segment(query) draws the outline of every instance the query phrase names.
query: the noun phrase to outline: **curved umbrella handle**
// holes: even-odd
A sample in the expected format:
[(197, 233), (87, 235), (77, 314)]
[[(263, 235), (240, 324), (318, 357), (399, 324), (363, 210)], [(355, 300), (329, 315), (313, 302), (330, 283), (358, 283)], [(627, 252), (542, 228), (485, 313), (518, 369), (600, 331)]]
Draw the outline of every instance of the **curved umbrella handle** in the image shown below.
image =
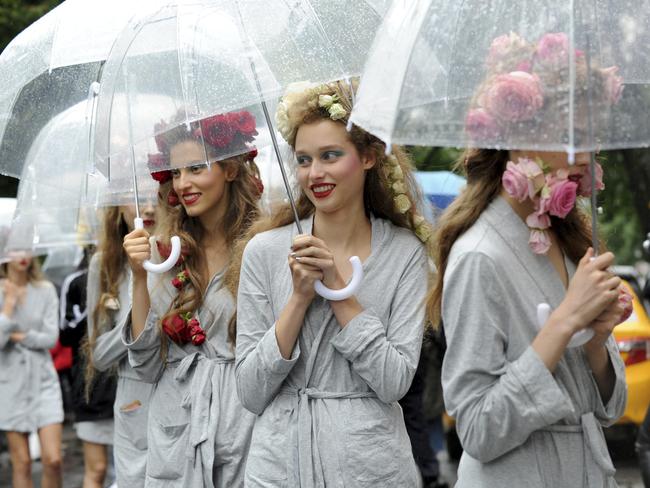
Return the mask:
[(329, 289), (319, 280), (315, 282), (314, 286), (316, 293), (328, 300), (335, 301), (340, 301), (348, 298), (356, 293), (360, 285), (363, 278), (363, 271), (362, 264), (358, 256), (352, 256), (349, 260), (353, 269), (352, 278), (345, 288), (337, 290)]
[[(568, 348), (580, 347), (590, 340), (594, 335), (594, 329), (588, 328), (574, 334), (567, 345)], [(551, 308), (549, 304), (545, 303), (539, 303), (537, 309), (537, 313), (538, 327), (541, 329), (548, 319), (551, 312)]]
[[(154, 273), (163, 273), (173, 268), (176, 264), (180, 256), (181, 250), (181, 244), (179, 236), (173, 236), (171, 239), (171, 251), (169, 257), (164, 262), (156, 264), (148, 260), (143, 263), (143, 267), (146, 271)], [(135, 229), (144, 229), (143, 218), (134, 218), (134, 225)]]

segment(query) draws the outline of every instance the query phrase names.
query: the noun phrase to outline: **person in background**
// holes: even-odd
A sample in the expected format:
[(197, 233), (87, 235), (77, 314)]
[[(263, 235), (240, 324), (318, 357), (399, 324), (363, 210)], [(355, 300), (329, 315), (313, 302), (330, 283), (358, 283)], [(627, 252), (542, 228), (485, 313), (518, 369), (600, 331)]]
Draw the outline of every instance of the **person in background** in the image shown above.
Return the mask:
[(0, 430), (7, 432), (12, 469), (12, 487), (17, 488), (27, 488), (32, 486), (31, 462), (27, 435), (31, 432), (38, 432), (41, 448), (41, 460), (43, 468), (41, 483), (42, 488), (60, 488), (62, 484), (62, 424), (64, 417), (60, 384), (49, 350), (55, 346), (58, 336), (58, 299), (54, 285), (42, 278), (38, 261), (25, 255), (0, 265), (0, 372)]
[(109, 462), (109, 447), (113, 442), (113, 406), (115, 399), (117, 381), (116, 370), (96, 374), (91, 385), (87, 386), (85, 381), (87, 337), (87, 318), (86, 297), (88, 257), (91, 252), (87, 249), (78, 270), (65, 278), (61, 288), (60, 323), (60, 343), (72, 349), (71, 386), (72, 407), (75, 421), (74, 425), (78, 438), (82, 441), (84, 460), (84, 471), (83, 488), (103, 488)]

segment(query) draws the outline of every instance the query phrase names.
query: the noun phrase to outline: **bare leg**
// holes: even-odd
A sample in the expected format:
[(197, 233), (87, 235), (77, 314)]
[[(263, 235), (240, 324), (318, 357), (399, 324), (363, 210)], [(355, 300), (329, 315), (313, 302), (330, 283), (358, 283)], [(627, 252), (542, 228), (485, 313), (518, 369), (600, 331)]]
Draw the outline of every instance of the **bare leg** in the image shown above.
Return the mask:
[(29, 451), (28, 434), (19, 432), (7, 432), (7, 437), (12, 467), (12, 486), (15, 488), (33, 488), (31, 473), (31, 460)]
[(62, 424), (53, 424), (42, 427), (38, 432), (41, 445), (41, 460), (43, 468), (42, 480), (41, 484), (42, 488), (62, 488)]
[(102, 488), (105, 480), (108, 462), (107, 447), (102, 444), (98, 444), (84, 441), (83, 444), (85, 471), (84, 475), (83, 488)]

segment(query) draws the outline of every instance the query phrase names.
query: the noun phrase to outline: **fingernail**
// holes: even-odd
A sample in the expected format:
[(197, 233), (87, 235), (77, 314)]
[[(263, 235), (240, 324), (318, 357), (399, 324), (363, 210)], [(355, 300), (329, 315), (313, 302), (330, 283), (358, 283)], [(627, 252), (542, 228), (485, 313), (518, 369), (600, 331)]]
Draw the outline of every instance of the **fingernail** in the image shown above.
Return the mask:
[(300, 257), (297, 257), (296, 255), (295, 259), (298, 261), (299, 261), (303, 258)]
[(291, 252), (290, 255), (291, 257), (295, 257), (296, 256), (296, 252)]

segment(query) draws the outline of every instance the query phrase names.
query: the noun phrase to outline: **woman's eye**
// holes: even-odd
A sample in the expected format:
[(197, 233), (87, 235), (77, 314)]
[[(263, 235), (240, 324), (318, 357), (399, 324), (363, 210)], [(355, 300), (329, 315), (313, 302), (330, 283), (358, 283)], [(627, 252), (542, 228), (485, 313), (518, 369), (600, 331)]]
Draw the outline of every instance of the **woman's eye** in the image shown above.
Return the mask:
[(296, 159), (298, 165), (304, 165), (309, 163), (310, 162), (310, 158), (307, 156), (298, 156)]
[(174, 178), (178, 178), (180, 175), (180, 170), (176, 169), (172, 169), (171, 172), (172, 177)]
[(322, 158), (324, 160), (329, 160), (337, 158), (342, 156), (344, 154), (340, 151), (327, 151), (323, 153)]
[(206, 168), (206, 165), (202, 163), (203, 164), (197, 164), (190, 167), (190, 169), (192, 172), (193, 173), (197, 173), (201, 171)]

